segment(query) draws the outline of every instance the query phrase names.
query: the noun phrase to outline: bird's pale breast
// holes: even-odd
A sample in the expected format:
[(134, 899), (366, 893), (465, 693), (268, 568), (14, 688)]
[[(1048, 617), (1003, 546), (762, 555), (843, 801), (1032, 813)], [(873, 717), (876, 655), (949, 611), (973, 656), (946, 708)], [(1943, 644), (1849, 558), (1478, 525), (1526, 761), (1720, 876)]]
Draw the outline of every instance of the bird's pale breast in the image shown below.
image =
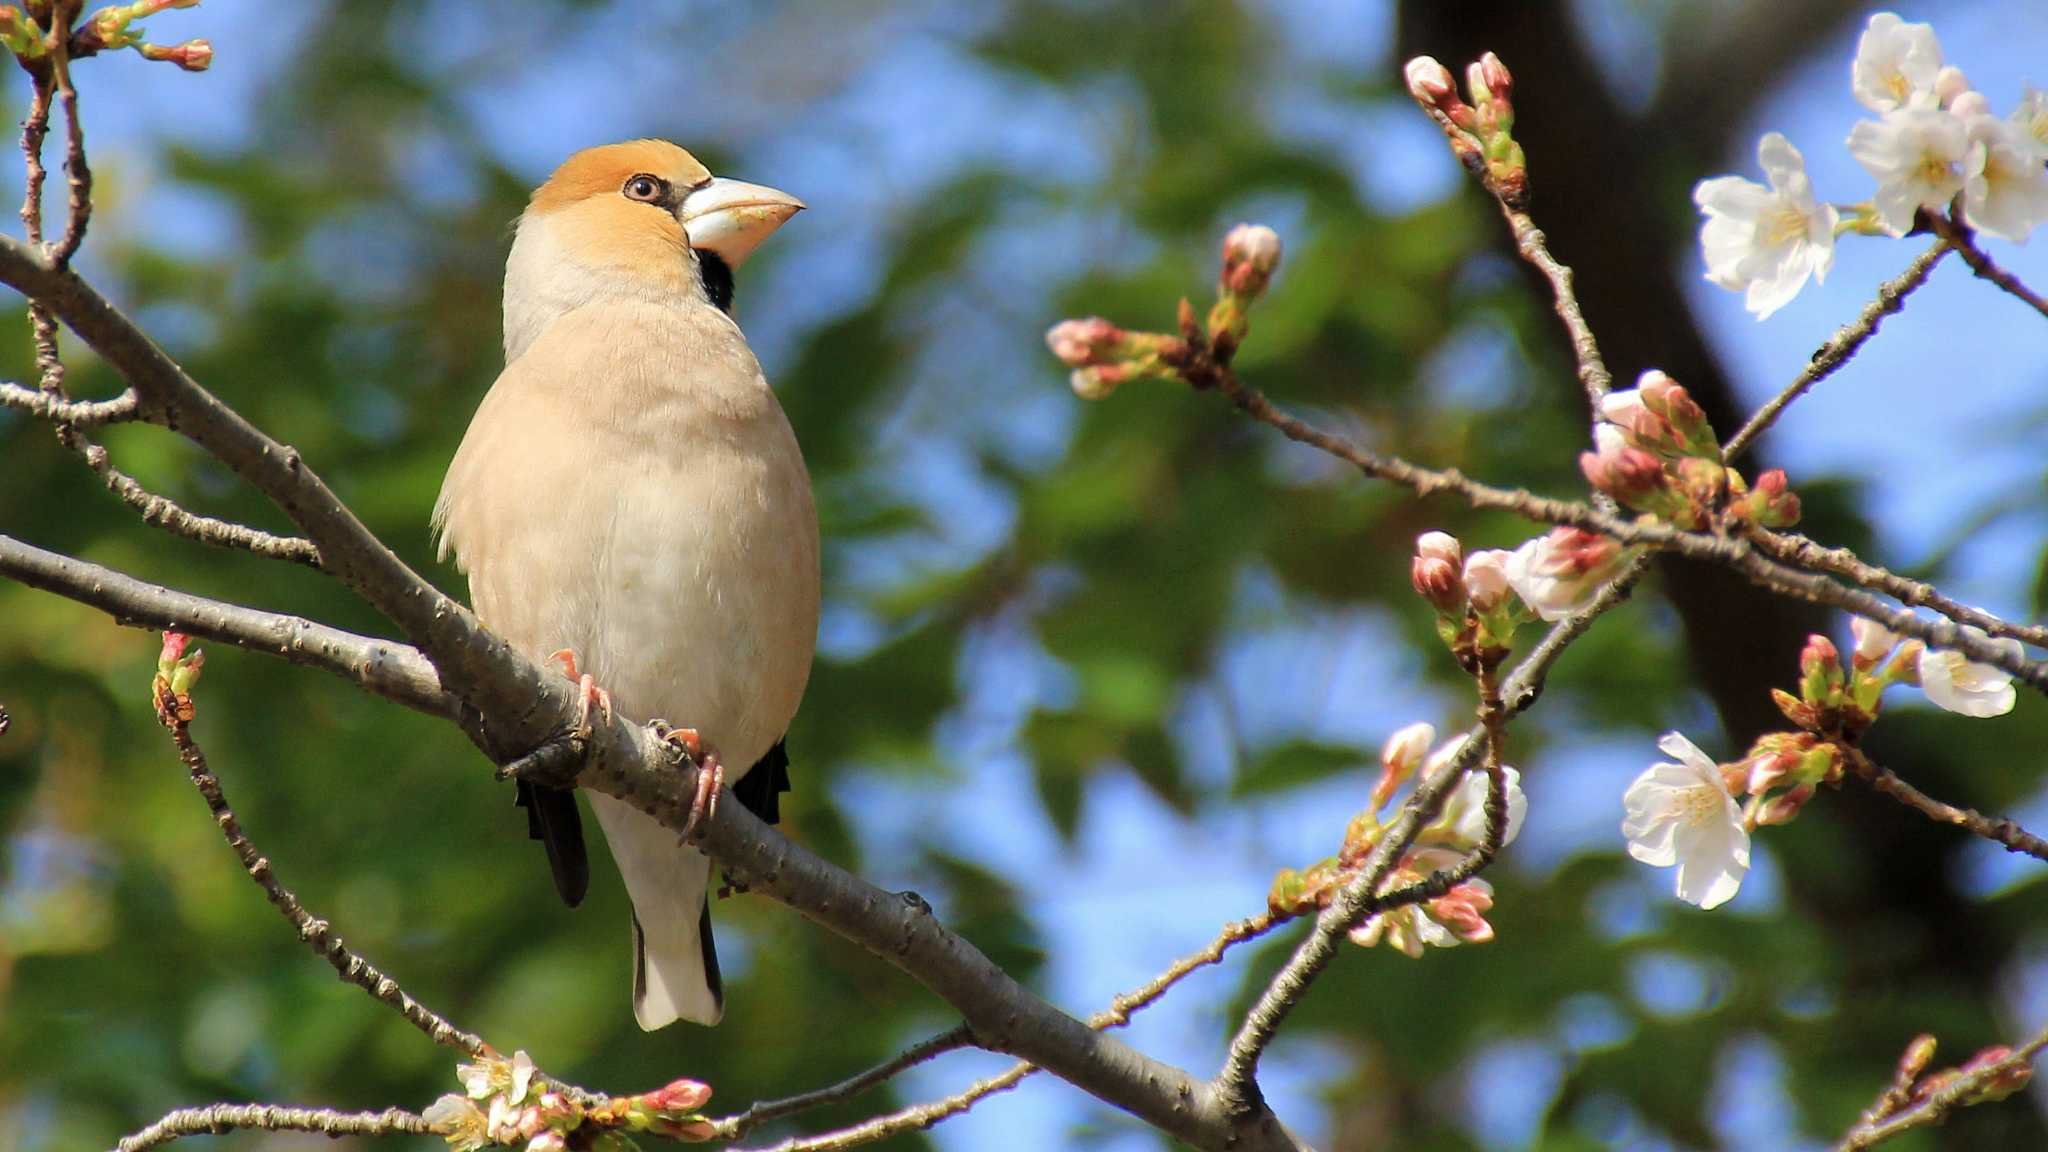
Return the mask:
[(569, 647), (626, 716), (698, 728), (736, 774), (755, 763), (787, 729), (808, 677), (818, 618), (818, 539), (809, 483), (794, 435), (735, 326), (716, 310), (613, 302), (574, 311), (555, 320), (505, 372), (480, 408), (446, 481), (439, 511), (444, 540), (469, 575), (473, 603), (481, 619), (531, 656)]

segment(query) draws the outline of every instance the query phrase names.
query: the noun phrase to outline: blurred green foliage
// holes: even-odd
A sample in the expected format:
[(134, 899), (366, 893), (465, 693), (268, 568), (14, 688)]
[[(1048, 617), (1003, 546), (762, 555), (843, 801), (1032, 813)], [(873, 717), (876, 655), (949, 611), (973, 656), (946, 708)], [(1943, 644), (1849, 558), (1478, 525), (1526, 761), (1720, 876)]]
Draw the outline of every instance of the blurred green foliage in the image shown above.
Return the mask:
[[(1386, 61), (1300, 62), (1268, 4), (1121, 6), (1018, 0), (977, 16), (935, 17), (916, 4), (644, 11), (627, 22), (691, 68), (690, 21), (769, 57), (739, 106), (794, 75), (819, 104), (858, 73), (865, 29), (927, 19), (957, 69), (1094, 122), (1043, 127), (1113, 141), (1084, 175), (1040, 174), (996, 147), (894, 197), (857, 261), (867, 286), (820, 316), (762, 293), (807, 294), (806, 268), (771, 244), (740, 280), (740, 315), (783, 325), (768, 364), (812, 464), (828, 541), (827, 643), (795, 732), (786, 831), (882, 885), (917, 887), (996, 961), (1029, 980), (1063, 942), (1013, 877), (928, 827), (880, 845), (862, 797), (957, 791), (977, 772), (1028, 772), (1023, 810), (985, 812), (968, 839), (1045, 822), (1074, 845), (1108, 776), (1130, 774), (1193, 836), (1316, 812), (1323, 846), (1289, 858), (1230, 839), (1249, 869), (1309, 861), (1333, 845), (1397, 703), (1465, 699), (1405, 581), (1411, 539), (1439, 526), (1481, 545), (1512, 545), (1526, 528), (1360, 483), (1204, 398), (1139, 384), (1096, 406), (1072, 401), (1037, 337), (1058, 316), (1095, 313), (1153, 326), (1209, 280), (1222, 227), (1254, 212), (1283, 225), (1290, 251), (1238, 365), (1277, 399), (1416, 458), (1544, 491), (1574, 491), (1582, 417), (1546, 311), (1498, 249), (1497, 220), (1469, 195), (1379, 207), (1330, 148), (1270, 131), (1250, 110), (1300, 84), (1360, 121), (1402, 113)], [(609, 66), (575, 30), (613, 4), (494, 4), (477, 41), (477, 13), (387, 0), (306, 6), (274, 42), (255, 18), (210, 27), (216, 3), (179, 17), (223, 58), (282, 53), (239, 135), (104, 154), (89, 269), (225, 401), (298, 448), (403, 558), (459, 591), (428, 549), (426, 514), (470, 410), (499, 368), (497, 292), (508, 225), (541, 169), (503, 155), (475, 122), (506, 74), (547, 63), (562, 84)], [(1775, 1039), (1803, 1130), (1837, 1134), (1871, 1096), (1913, 1031), (1940, 1031), (1955, 1056), (2013, 1033), (1991, 990), (1926, 962), (1946, 948), (2020, 955), (2045, 897), (2034, 884), (1866, 939), (1830, 931), (1833, 909), (1884, 904), (1887, 873), (1825, 802), (1770, 842), (1787, 890), (1767, 911), (1705, 917), (1654, 902), (1608, 844), (1547, 871), (1499, 869), (1498, 943), (1428, 956), (1346, 953), (1290, 1027), (1324, 1114), (1300, 1119), (1345, 1149), (1480, 1147), (1461, 1076), (1504, 1041), (1539, 1046), (1562, 1063), (1534, 1142), (1554, 1149), (1715, 1143), (1713, 1084), (1733, 1043)], [(449, 1058), (310, 956), (234, 866), (151, 716), (145, 694), (157, 641), (50, 597), (0, 585), (0, 695), (14, 716), (0, 771), (0, 1148), (102, 1147), (171, 1107), (221, 1099), (418, 1108), (453, 1085)], [(836, 1080), (949, 1023), (942, 1006), (883, 962), (762, 902), (738, 897), (717, 908), (734, 975), (724, 1026), (640, 1034), (627, 1011), (624, 895), (602, 869), (582, 910), (558, 908), (509, 795), (459, 734), (318, 675), (215, 647), (195, 728), (251, 834), (308, 904), (426, 1003), (575, 1082), (627, 1091), (688, 1073), (714, 1083), (718, 1111)], [(194, 591), (377, 631), (376, 617), (318, 574), (177, 542), (134, 522), (41, 427), (0, 415), (0, 524), (9, 534)], [(1514, 749), (1537, 794), (1572, 768), (1545, 755), (1576, 724), (1642, 747), (1660, 726), (1703, 723), (1674, 624), (1650, 588), (1572, 651)], [(2044, 714), (2032, 699), (1998, 729), (1917, 712), (1886, 723), (1890, 747), (1934, 792), (1997, 809), (2032, 795)], [(122, 468), (193, 507), (272, 528), (282, 519), (221, 469), (160, 432), (117, 428), (104, 438)], [(659, 112), (669, 81), (652, 75), (630, 130), (678, 135), (720, 169), (768, 125), (736, 108)], [(1196, 1013), (1208, 1039), (1170, 1057), (1210, 1060), (1238, 1005), (1294, 939), (1283, 932)], [(1254, 905), (1159, 906), (1176, 955)], [(1391, 682), (1342, 698), (1328, 647), (1361, 636)], [(164, 190), (208, 206), (215, 240), (181, 240), (148, 206)], [(1128, 1123), (1080, 1108), (1062, 1140), (1080, 1147), (1132, 1134)], [(1678, 965), (1699, 991), (1673, 1004), (1644, 993), (1645, 967)], [(562, 156), (595, 139), (542, 118), (531, 154)], [(100, 84), (109, 59), (79, 69), (92, 116), (122, 117)], [(833, 193), (757, 167), (735, 173), (797, 189), (826, 217)], [(28, 372), (25, 325), (2, 325), (0, 363)], [(74, 354), (76, 392), (112, 392), (105, 368)], [(879, 1103), (802, 1116), (802, 1130), (851, 1121)], [(1154, 874), (1089, 877), (1144, 900)], [(1826, 519), (1860, 535), (1849, 492)], [(1972, 1118), (1988, 1148), (2008, 1121)]]

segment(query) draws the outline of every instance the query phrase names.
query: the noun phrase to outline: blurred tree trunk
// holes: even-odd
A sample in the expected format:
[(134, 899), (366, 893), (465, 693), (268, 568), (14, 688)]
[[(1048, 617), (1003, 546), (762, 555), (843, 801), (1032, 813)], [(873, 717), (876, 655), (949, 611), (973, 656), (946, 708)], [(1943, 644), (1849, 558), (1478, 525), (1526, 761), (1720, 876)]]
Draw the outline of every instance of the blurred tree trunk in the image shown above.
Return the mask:
[[(1778, 77), (1864, 10), (1861, 5), (1825, 0), (1802, 4), (1756, 4), (1670, 39), (1666, 90), (1639, 116), (1623, 110), (1562, 6), (1475, 0), (1402, 0), (1397, 44), (1401, 59), (1432, 54), (1456, 71), (1486, 50), (1499, 52), (1515, 77), (1516, 133), (1527, 149), (1536, 218), (1559, 258), (1575, 269), (1578, 296), (1618, 384), (1653, 366), (1664, 369), (1690, 389), (1725, 437), (1747, 414), (1691, 314), (1683, 286), (1696, 273), (1696, 261), (1680, 257), (1694, 242), (1695, 215), (1679, 197), (1695, 178), (1724, 169), (1727, 156), (1747, 153), (1728, 137)], [(1836, 942), (1887, 939), (1885, 949), (1844, 948), (1843, 1017), (1853, 1017), (1858, 998), (1912, 991), (1970, 1002), (1987, 1035), (1944, 1037), (1944, 1057), (1965, 1058), (1968, 1044), (1994, 1042), (1998, 980), (2017, 942), (1948, 884), (1948, 863), (1961, 838), (1854, 786), (1808, 811), (1843, 823), (1861, 866), (1840, 866), (1826, 884), (1810, 881), (1787, 852), (1787, 896), (1824, 922)], [(1667, 560), (1659, 565), (1661, 588), (1683, 622), (1694, 673), (1722, 717), (1731, 756), (1762, 732), (1786, 726), (1764, 690), (1771, 682), (1790, 683), (1805, 635), (1842, 629), (1817, 609), (1764, 594), (1723, 569)], [(2048, 1147), (2048, 1132), (2037, 1111), (2021, 1107), (1963, 1113), (1940, 1132), (1942, 1148)], [(1909, 1036), (1873, 1036), (1868, 1023), (1842, 1017), (1827, 1042), (1843, 1058), (1872, 1067), (1871, 1093)], [(1923, 784), (1937, 792), (1958, 776), (1955, 766), (1919, 756)], [(1899, 940), (1901, 924), (1945, 927)], [(1751, 450), (1749, 474), (1764, 467), (1765, 451)], [(1548, 288), (1528, 269), (1532, 292)], [(1560, 335), (1556, 354), (1570, 357)]]

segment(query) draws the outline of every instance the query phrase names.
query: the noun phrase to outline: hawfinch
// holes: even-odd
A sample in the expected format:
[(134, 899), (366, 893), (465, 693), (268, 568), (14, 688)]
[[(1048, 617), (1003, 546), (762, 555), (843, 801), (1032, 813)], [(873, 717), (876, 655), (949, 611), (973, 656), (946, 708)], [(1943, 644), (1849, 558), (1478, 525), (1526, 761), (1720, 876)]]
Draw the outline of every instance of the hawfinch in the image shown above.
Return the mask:
[[(784, 192), (716, 177), (675, 144), (641, 139), (575, 153), (537, 190), (518, 223), (504, 282), (505, 368), (477, 410), (446, 477), (433, 517), (442, 557), (454, 552), (481, 621), (531, 658), (557, 661), (582, 682), (585, 706), (693, 726), (677, 733), (707, 763), (695, 817), (729, 779), (736, 798), (770, 821), (788, 778), (782, 740), (806, 686), (819, 621), (819, 532), (808, 475), (791, 428), (729, 308), (734, 274), (757, 244), (803, 206)], [(710, 861), (657, 821), (617, 799), (592, 792), (589, 798), (633, 905), (633, 1005), (639, 1025), (652, 1031), (679, 1018), (712, 1025), (723, 1011), (707, 898)], [(521, 786), (531, 832), (546, 844), (558, 891), (572, 907), (582, 899), (589, 876), (573, 794)]]

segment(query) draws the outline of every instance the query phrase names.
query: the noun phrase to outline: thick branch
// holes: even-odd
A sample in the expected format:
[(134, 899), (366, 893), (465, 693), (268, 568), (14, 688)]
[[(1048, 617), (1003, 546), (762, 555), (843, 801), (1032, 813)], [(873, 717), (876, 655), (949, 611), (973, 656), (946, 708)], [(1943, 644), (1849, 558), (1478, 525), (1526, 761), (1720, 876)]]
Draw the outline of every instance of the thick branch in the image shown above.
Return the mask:
[(443, 689), (432, 665), (415, 648), (351, 633), (294, 616), (268, 612), (197, 596), (142, 581), (111, 569), (38, 548), (0, 534), (0, 575), (99, 609), (124, 625), (154, 631), (177, 631), (263, 653), (339, 675), (371, 693), (429, 715), (460, 720), (461, 702)]

